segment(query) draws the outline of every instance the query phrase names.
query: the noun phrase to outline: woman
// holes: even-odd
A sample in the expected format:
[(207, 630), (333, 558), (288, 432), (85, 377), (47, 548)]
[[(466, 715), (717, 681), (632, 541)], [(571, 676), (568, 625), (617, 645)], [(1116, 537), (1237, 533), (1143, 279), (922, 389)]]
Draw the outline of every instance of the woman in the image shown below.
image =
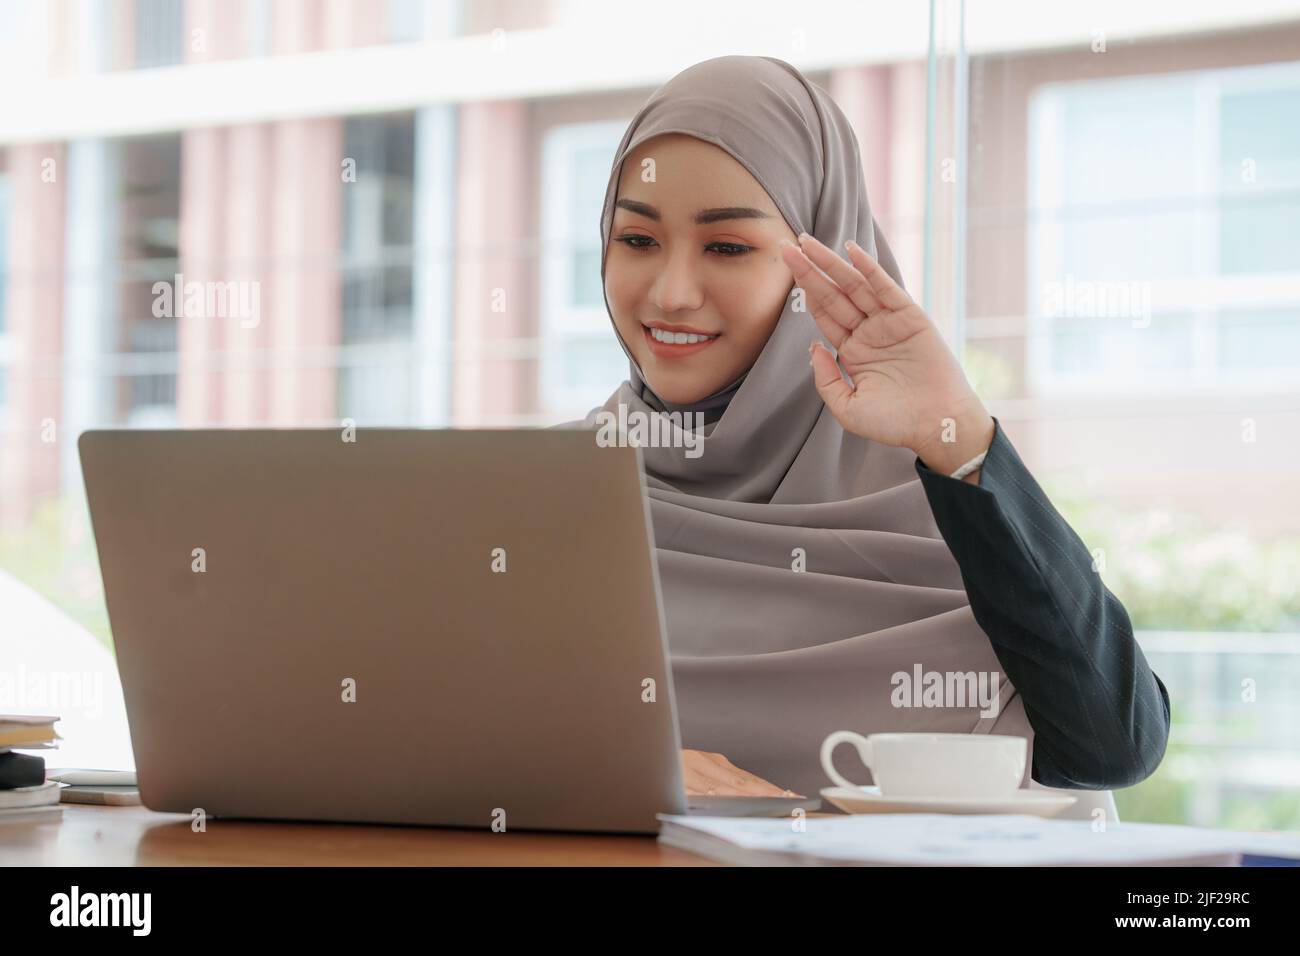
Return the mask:
[[(814, 795), (828, 783), (818, 761), (820, 743), (832, 731), (924, 730), (1022, 735), (1031, 741), (1030, 776), (1045, 786), (1100, 789), (1131, 785), (1151, 774), (1163, 755), (1169, 728), (1168, 696), (1134, 640), (1126, 611), (1093, 570), (1091, 554), (1044, 495), (974, 391), (932, 321), (905, 293), (894, 257), (872, 218), (854, 132), (828, 94), (786, 63), (770, 57), (726, 56), (691, 66), (656, 91), (632, 120), (615, 157), (601, 219), (605, 298), (618, 337), (630, 360), (629, 379), (581, 424), (591, 427), (600, 413), (698, 413), (703, 437), (694, 451), (677, 441), (643, 448), (689, 793)], [(997, 705), (952, 690), (990, 687)]]

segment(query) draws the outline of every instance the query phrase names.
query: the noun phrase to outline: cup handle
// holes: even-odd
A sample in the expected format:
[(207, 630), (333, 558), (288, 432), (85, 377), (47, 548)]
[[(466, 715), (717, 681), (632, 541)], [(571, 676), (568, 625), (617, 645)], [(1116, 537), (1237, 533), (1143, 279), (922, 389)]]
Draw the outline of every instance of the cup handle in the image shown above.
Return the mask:
[(862, 786), (848, 780), (838, 773), (834, 766), (832, 756), (836, 746), (846, 742), (854, 744), (863, 764), (870, 770), (872, 765), (872, 750), (870, 742), (865, 736), (852, 731), (842, 730), (831, 733), (823, 743), (820, 757), (823, 768), (827, 775), (839, 786), (857, 791)]

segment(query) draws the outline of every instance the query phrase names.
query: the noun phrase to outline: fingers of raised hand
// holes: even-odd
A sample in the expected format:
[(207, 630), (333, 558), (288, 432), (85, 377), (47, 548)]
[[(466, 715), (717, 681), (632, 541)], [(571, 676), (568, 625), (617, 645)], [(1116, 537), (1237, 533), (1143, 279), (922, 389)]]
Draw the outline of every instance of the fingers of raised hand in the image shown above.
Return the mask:
[(849, 404), (852, 398), (854, 389), (844, 380), (840, 367), (832, 354), (818, 343), (813, 343), (810, 350), (815, 386), (819, 394), (835, 416), (842, 424), (849, 411)]
[(867, 280), (876, 299), (885, 307), (892, 310), (901, 310), (912, 304), (914, 300), (893, 279), (877, 260), (856, 243), (850, 240), (847, 247), (850, 260), (857, 271)]
[(859, 313), (867, 317), (881, 310), (882, 304), (866, 277), (851, 261), (846, 261), (833, 250), (811, 235), (805, 233), (800, 236), (801, 248), (805, 255), (828, 276)]
[(844, 340), (863, 319), (863, 314), (840, 290), (836, 284), (820, 271), (803, 251), (793, 245), (783, 246), (782, 257), (793, 274), (796, 284), (805, 291), (806, 303), (821, 331), (837, 349)]

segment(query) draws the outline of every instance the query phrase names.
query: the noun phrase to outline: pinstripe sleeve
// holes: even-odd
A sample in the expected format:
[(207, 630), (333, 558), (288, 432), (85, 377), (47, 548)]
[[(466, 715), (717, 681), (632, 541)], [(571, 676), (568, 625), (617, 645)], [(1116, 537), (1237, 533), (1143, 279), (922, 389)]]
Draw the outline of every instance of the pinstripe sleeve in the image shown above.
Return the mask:
[(1107, 789), (1131, 786), (1150, 776), (1163, 758), (1171, 722), (1167, 689), (1151, 669), (1135, 639), (1127, 611), (1092, 569), (1092, 554), (1035, 482), (994, 416), (995, 434), (976, 485), (934, 472), (918, 458), (915, 464), (941, 533), (959, 565), (974, 617), (987, 634), (1006, 674), (1021, 695), (1034, 733), (1032, 778), (1046, 786), (1082, 789)]

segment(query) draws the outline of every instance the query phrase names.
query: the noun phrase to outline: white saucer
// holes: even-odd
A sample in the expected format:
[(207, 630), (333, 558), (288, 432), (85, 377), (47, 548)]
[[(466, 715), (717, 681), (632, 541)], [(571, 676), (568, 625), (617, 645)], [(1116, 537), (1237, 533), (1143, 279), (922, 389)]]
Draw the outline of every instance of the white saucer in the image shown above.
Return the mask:
[(1024, 814), (1046, 817), (1054, 816), (1077, 802), (1078, 797), (1023, 789), (1005, 797), (989, 798), (965, 797), (883, 797), (876, 786), (862, 786), (857, 788), (827, 787), (820, 791), (821, 796), (849, 814), (886, 813), (1014, 814)]

